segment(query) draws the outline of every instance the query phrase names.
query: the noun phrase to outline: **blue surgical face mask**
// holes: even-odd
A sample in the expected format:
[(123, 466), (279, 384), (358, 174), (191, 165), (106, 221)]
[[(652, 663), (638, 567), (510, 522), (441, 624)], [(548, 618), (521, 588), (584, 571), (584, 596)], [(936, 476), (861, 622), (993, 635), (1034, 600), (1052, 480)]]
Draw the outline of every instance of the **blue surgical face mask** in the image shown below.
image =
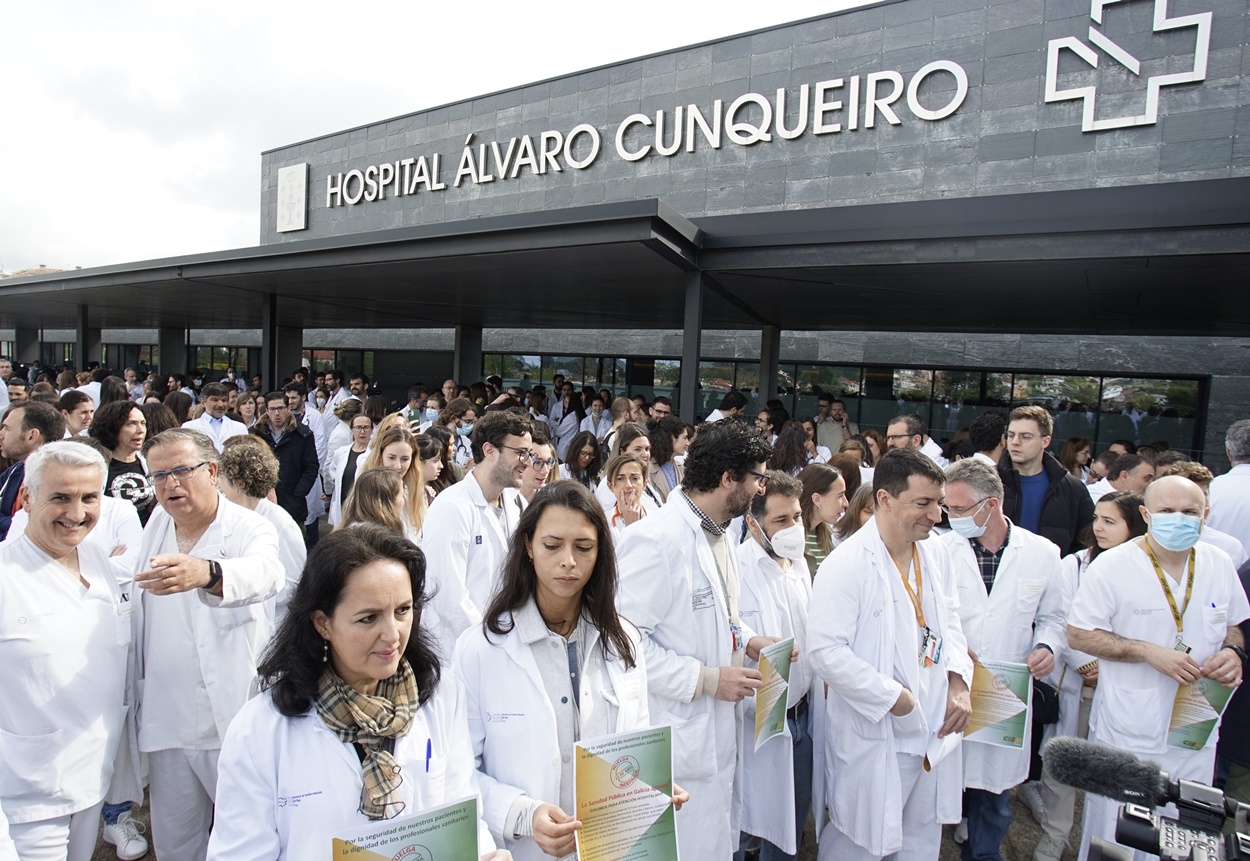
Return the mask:
[(985, 524), (979, 526), (976, 522), (976, 518), (983, 510), (988, 501), (987, 497), (972, 514), (964, 517), (949, 517), (949, 523), (952, 530), (960, 536), (970, 540), (982, 536), (988, 527), (988, 517)]
[(472, 434), (473, 426), (471, 425), (462, 425), (457, 427), (457, 434), (462, 437), (468, 437)]
[(424, 419), (428, 421), (433, 421), (437, 420), (440, 411), (436, 408), (432, 407), (428, 407), (424, 409), (423, 414)]
[(1165, 549), (1176, 552), (1190, 550), (1200, 539), (1202, 517), (1176, 512), (1151, 513), (1149, 525), (1149, 534)]

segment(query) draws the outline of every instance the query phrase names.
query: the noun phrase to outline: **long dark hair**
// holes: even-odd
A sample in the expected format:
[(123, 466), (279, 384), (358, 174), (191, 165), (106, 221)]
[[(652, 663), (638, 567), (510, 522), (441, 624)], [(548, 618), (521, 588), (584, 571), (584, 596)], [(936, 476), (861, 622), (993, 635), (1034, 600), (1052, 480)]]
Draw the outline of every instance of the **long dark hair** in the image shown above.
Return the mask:
[(667, 415), (648, 425), (648, 434), (651, 444), (651, 462), (661, 465), (668, 463), (674, 459), (674, 441), (686, 432), (687, 425), (677, 416)]
[(378, 560), (394, 560), (408, 569), (413, 597), (413, 628), (403, 655), (416, 676), (420, 704), (424, 705), (433, 695), (441, 677), (439, 657), (432, 637), (420, 626), (421, 612), (425, 605), (425, 558), (421, 550), (394, 530), (366, 523), (349, 529), (338, 530), (321, 539), (309, 555), (286, 616), (270, 642), (258, 669), (264, 688), (270, 691), (276, 706), (283, 715), (293, 718), (305, 715), (311, 706), (324, 670), (325, 641), (315, 628), (312, 618), (317, 610), (331, 616), (339, 604), (349, 575), (362, 567)]
[(586, 417), (586, 413), (581, 394), (575, 391), (569, 394), (568, 403), (568, 407), (565, 414), (572, 413), (576, 415), (579, 425)]
[(193, 403), (191, 396), (179, 390), (167, 394), (162, 402), (172, 413), (180, 426), (190, 420), (190, 413)]
[(437, 424), (431, 424), (422, 435), (436, 441), (440, 446), (439, 455), (443, 468), (437, 479), (429, 483), (430, 487), (439, 493), (459, 481), (457, 469), (447, 454), (447, 446), (453, 443), (453, 435), (447, 428)]
[(788, 475), (794, 476), (808, 464), (808, 454), (806, 448), (807, 436), (801, 425), (796, 422), (788, 422), (782, 429), (773, 445), (773, 455), (768, 464), (768, 469), (781, 471)]
[[(570, 476), (579, 483), (591, 489), (597, 483), (602, 466), (602, 460), (601, 447), (597, 438), (592, 432), (582, 431), (573, 437), (567, 450), (567, 458), (566, 462)], [(579, 465), (581, 449), (589, 446), (595, 450), (590, 464), (585, 470), (581, 470)]]
[(533, 543), (538, 523), (548, 508), (563, 508), (582, 513), (596, 531), (598, 550), (595, 565), (581, 595), (581, 610), (599, 630), (605, 650), (620, 657), (628, 669), (635, 666), (633, 647), (615, 607), (618, 579), (613, 536), (602, 506), (590, 491), (576, 481), (563, 480), (541, 487), (522, 514), (510, 541), (509, 551), (503, 566), (498, 589), (484, 617), (483, 630), (503, 636), (514, 628), (512, 615), (535, 597), (537, 576), (526, 545), (527, 540)]
[[(1144, 495), (1126, 491), (1115, 491), (1101, 496), (1097, 504), (1108, 503), (1114, 504), (1127, 525), (1129, 533), (1128, 540), (1145, 535), (1147, 531), (1147, 526), (1139, 508), (1144, 504)], [(1090, 552), (1089, 558), (1091, 562), (1104, 551), (1095, 539), (1091, 525), (1082, 530), (1081, 539)]]

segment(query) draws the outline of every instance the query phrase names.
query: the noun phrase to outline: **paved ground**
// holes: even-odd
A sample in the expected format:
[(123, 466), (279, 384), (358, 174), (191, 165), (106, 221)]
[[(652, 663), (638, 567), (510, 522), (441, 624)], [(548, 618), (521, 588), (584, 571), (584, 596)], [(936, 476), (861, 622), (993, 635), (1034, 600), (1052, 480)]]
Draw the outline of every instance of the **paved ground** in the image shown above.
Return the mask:
[[(1030, 861), (1034, 848), (1041, 836), (1041, 832), (1027, 808), (1013, 800), (1013, 823), (1002, 846), (1002, 861)], [(953, 827), (944, 829), (943, 845), (939, 861), (960, 861), (960, 848), (952, 838)], [(815, 861), (817, 856), (812, 824), (809, 818), (808, 827), (799, 861)], [(1079, 842), (1080, 812), (1083, 805), (1083, 795), (1078, 794), (1078, 814), (1077, 823), (1063, 861), (1076, 861), (1075, 845)], [(100, 840), (92, 861), (116, 861), (114, 847)], [(148, 811), (146, 807), (136, 811), (136, 817), (146, 825), (148, 821)], [(155, 854), (150, 851), (146, 859), (155, 859)]]

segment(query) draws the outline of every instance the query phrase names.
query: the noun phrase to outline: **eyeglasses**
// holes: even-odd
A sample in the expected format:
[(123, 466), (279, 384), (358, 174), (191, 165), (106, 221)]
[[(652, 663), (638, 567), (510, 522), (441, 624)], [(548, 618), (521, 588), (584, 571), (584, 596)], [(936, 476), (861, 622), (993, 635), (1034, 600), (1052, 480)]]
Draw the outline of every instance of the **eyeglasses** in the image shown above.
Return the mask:
[(289, 411), (289, 407), (284, 406), (278, 407), (267, 407), (267, 412), (273, 414), (278, 414)]
[(663, 407), (656, 407), (652, 406), (652, 411), (654, 415), (663, 417), (664, 416), (668, 416), (672, 414), (671, 408)]
[(368, 432), (372, 430), (372, 424), (367, 426), (352, 425), (351, 430), (355, 431), (359, 431)]
[(555, 457), (543, 459), (531, 457), (530, 464), (535, 471), (540, 471), (544, 469), (549, 470), (557, 464), (557, 460)]
[(965, 517), (970, 515), (975, 516), (979, 514), (990, 497), (986, 497), (967, 508), (953, 508), (944, 504), (939, 506), (944, 513), (949, 517), (954, 517), (958, 518)]
[(519, 448), (500, 444), (499, 448), (513, 451), (517, 453), (517, 459), (520, 464), (525, 464), (530, 462), (534, 455), (532, 450)]
[(146, 476), (152, 484), (156, 486), (163, 486), (168, 478), (173, 477), (181, 484), (187, 481), (193, 472), (206, 465), (208, 461), (203, 461), (193, 466), (182, 466), (170, 470), (151, 473)]
[(919, 436), (919, 434), (914, 434), (902, 433), (900, 434), (889, 434), (885, 437), (887, 441), (899, 439), (906, 439), (910, 438), (914, 436)]
[(748, 469), (747, 472), (751, 475), (757, 477), (760, 481), (761, 487), (766, 486), (769, 480), (770, 476), (767, 474)]

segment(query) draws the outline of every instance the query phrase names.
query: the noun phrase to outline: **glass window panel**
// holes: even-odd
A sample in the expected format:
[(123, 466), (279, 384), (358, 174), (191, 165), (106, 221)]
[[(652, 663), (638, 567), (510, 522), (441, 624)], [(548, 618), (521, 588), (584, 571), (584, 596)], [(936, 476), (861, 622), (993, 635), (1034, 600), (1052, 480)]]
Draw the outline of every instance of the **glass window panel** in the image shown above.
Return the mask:
[(583, 357), (554, 356), (552, 357), (544, 357), (544, 365), (551, 368), (550, 373), (545, 375), (548, 382), (556, 374), (561, 374), (576, 387), (580, 387), (583, 383)]
[(362, 355), (362, 368), (363, 372), (371, 377), (375, 374), (374, 351), (364, 351)]
[(1198, 409), (1199, 381), (1141, 378), (1109, 377), (1103, 379), (1096, 451), (1101, 452), (1116, 439), (1128, 439), (1137, 444), (1166, 443), (1169, 447), (1192, 453), (1196, 452), (1195, 437)]
[(655, 359), (654, 381), (653, 386), (655, 396), (665, 396), (670, 398), (676, 411), (679, 407), (678, 403), (679, 395), (681, 362), (677, 360), (665, 359)]
[(860, 404), (862, 391), (861, 380), (862, 369), (856, 366), (810, 365), (800, 364), (795, 366), (794, 376), (796, 393), (792, 414), (796, 416), (815, 416), (817, 412), (817, 395), (821, 392), (831, 392), (846, 402), (848, 413), (852, 421), (859, 422)]
[(699, 397), (695, 412), (698, 418), (703, 418), (719, 406), (725, 394), (733, 389), (734, 374), (735, 370), (733, 362), (701, 361), (699, 367)]
[(747, 414), (752, 415), (756, 414), (766, 400), (767, 396), (760, 397), (759, 386), (760, 368), (759, 363), (740, 362), (736, 364), (735, 383), (735, 389), (744, 393), (748, 399)]

